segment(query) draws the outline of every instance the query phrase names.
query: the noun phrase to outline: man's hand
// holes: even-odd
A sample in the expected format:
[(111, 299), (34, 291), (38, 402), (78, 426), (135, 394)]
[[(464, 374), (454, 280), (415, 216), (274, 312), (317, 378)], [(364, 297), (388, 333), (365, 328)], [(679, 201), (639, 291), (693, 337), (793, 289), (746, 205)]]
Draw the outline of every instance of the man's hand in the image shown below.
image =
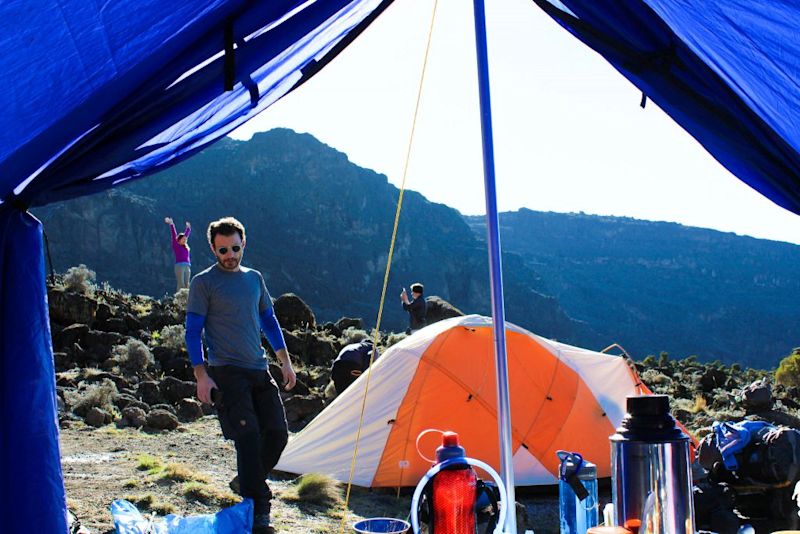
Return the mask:
[(198, 365), (193, 368), (197, 383), (197, 398), (203, 403), (208, 404), (212, 404), (211, 394), (211, 390), (218, 387), (214, 381), (207, 373), (204, 365)]
[(168, 217), (165, 217), (164, 222), (167, 224), (173, 224), (173, 222), (172, 218)]
[(288, 359), (282, 363), (281, 368), (283, 377), (284, 385), (284, 389), (288, 391), (294, 388), (296, 384), (296, 375), (291, 363)]
[(189, 221), (185, 221), (185, 225), (187, 228), (191, 228), (191, 225)]
[(409, 300), (405, 289), (404, 288), (400, 295), (401, 302), (405, 304), (409, 304)]
[(287, 391), (291, 390), (296, 385), (296, 375), (291, 363), (291, 361), (288, 352), (285, 348), (283, 348), (276, 351), (276, 355), (281, 364), (281, 368), (284, 385), (284, 389)]

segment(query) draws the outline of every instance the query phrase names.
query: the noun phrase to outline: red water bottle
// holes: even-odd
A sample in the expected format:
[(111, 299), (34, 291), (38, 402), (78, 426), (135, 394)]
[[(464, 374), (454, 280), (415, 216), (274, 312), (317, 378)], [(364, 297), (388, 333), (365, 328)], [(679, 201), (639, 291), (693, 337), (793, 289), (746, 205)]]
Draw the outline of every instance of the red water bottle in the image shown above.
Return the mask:
[[(432, 500), (433, 504), (433, 526), (432, 533), (437, 534), (476, 534), (476, 520), (475, 513), (477, 477), (475, 472), (467, 462), (457, 462), (446, 467), (436, 475), (433, 480)], [(438, 464), (446, 460), (464, 458), (465, 454), (464, 448), (459, 445), (458, 434), (453, 432), (444, 432), (442, 440), (442, 446), (436, 449), (436, 457)]]

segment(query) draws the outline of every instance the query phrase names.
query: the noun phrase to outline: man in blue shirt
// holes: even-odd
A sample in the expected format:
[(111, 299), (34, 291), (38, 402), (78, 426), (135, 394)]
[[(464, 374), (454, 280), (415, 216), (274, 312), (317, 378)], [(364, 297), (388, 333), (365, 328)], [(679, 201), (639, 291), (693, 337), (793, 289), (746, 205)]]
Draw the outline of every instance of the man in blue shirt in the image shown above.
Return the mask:
[[(234, 218), (229, 217), (212, 222), (208, 228), (207, 236), (217, 263), (194, 277), (190, 283), (186, 322), (186, 344), (197, 382), (197, 395), (202, 402), (215, 404), (224, 437), (234, 441), (237, 454), (237, 467), (241, 495), (254, 500), (254, 534), (272, 534), (274, 530), (270, 523), (270, 500), (272, 495), (265, 478), (277, 463), (288, 439), (288, 429), (278, 387), (268, 370), (268, 355), (260, 343), (262, 330), (281, 363), (282, 378), (287, 391), (294, 387), (296, 378), (265, 282), (260, 272), (240, 265), (246, 241), (244, 226)], [(207, 362), (204, 360), (201, 336), (205, 334)]]

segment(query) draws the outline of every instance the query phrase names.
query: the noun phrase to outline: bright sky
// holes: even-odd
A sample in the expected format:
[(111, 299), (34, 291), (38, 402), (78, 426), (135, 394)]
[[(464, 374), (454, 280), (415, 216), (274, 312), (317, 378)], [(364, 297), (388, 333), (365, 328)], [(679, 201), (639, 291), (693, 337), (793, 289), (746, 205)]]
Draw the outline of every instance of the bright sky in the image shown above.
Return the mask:
[[(579, 212), (673, 222), (800, 244), (800, 218), (773, 204), (722, 168), (702, 147), (650, 101), (643, 111), (639, 106), (641, 94), (598, 55), (563, 30), (529, 0), (487, 1), (492, 106), (499, 209), (506, 212), (524, 207), (540, 211)], [(236, 139), (249, 139), (254, 132), (283, 127), (311, 134), (323, 142), (347, 154), (352, 162), (384, 174), (398, 187), (401, 182), (434, 0), (398, 0), (349, 47), (310, 81), (232, 134)], [(467, 214), (485, 213), (472, 1), (441, 0), (438, 5), (432, 43), (406, 183), (406, 187)]]

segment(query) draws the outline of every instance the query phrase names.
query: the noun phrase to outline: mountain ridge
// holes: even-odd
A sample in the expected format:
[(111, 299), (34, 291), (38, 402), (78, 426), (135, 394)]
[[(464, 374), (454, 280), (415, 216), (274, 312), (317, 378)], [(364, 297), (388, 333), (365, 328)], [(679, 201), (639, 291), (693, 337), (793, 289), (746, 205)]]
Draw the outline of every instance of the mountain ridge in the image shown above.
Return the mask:
[[(324, 321), (346, 315), (364, 317), (366, 324), (375, 324), (398, 192), (384, 175), (353, 165), (345, 155), (308, 135), (280, 129), (254, 135), (248, 142), (227, 138), (173, 168), (106, 193), (34, 210), (45, 224), (58, 270), (86, 262), (101, 278), (129, 291), (158, 296), (173, 289), (172, 258), (164, 216), (193, 221), (194, 233), (190, 239), (195, 274), (214, 261), (203, 234), (208, 221), (234, 213), (247, 227), (248, 245), (244, 263), (262, 271), (272, 294), (291, 292), (301, 295)], [(800, 258), (800, 246), (667, 223), (615, 217), (523, 211), (500, 214), (507, 319), (542, 335), (597, 350), (617, 341), (638, 357), (658, 351), (769, 366), (790, 352), (797, 324), (794, 315), (800, 287), (789, 268)], [(401, 288), (416, 281), (467, 313), (490, 314), (488, 267), (482, 216), (465, 216), (444, 204), (431, 202), (418, 192), (406, 191), (382, 327), (397, 330), (405, 328), (407, 318), (396, 300)]]

